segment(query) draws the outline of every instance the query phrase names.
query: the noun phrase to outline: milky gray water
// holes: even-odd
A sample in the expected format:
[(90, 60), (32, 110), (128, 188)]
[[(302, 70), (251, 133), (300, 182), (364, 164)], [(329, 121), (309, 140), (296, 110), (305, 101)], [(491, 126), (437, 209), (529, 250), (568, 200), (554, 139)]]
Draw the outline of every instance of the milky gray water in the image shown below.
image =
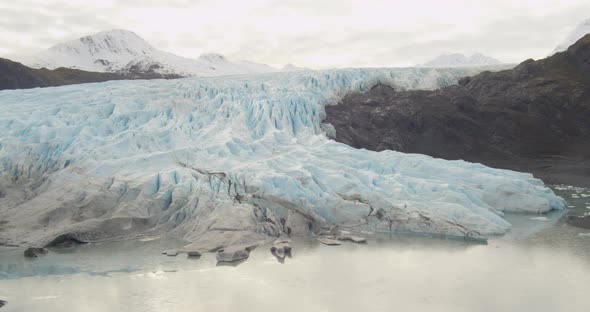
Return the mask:
[[(485, 245), (460, 241), (408, 236), (374, 236), (364, 245), (349, 243), (334, 247), (325, 246), (313, 241), (295, 241), (292, 258), (280, 264), (270, 253), (267, 246), (261, 246), (252, 252), (249, 260), (237, 266), (216, 266), (214, 253), (206, 254), (199, 259), (187, 259), (185, 255), (166, 257), (159, 252), (181, 243), (166, 241), (124, 242), (86, 245), (80, 247), (51, 251), (49, 255), (35, 260), (24, 259), (21, 249), (0, 249), (0, 298), (9, 302), (1, 311), (311, 311), (590, 311), (590, 235), (590, 231), (571, 227), (560, 221), (561, 212), (548, 215), (510, 215), (506, 218), (515, 226), (510, 235), (492, 239)], [(570, 202), (571, 214), (590, 213), (590, 189), (565, 189), (556, 191)]]

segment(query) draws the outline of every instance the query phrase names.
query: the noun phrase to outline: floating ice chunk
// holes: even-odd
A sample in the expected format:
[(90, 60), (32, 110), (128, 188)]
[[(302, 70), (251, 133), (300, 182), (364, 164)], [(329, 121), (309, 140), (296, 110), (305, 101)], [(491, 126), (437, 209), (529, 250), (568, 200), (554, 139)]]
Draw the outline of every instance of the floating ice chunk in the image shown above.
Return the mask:
[(544, 216), (540, 216), (538, 217), (534, 217), (530, 218), (531, 220), (546, 221), (548, 220), (548, 218)]
[(60, 296), (56, 295), (49, 295), (45, 296), (40, 296), (32, 298), (32, 300), (48, 300), (60, 298)]

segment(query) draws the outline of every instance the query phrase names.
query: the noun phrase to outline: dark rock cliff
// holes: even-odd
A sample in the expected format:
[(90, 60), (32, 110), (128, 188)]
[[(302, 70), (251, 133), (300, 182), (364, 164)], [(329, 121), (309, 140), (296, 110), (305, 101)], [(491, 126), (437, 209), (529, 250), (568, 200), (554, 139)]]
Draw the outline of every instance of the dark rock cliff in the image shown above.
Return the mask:
[(366, 93), (349, 95), (336, 105), (326, 107), (327, 117), (325, 121), (336, 128), (336, 140), (358, 148), (364, 148), (378, 151), (388, 149), (411, 153), (420, 153), (447, 159), (462, 159), (473, 162), (479, 162), (494, 167), (530, 172), (550, 183), (563, 183), (590, 186), (590, 35), (586, 35), (566, 51), (538, 61), (528, 60), (511, 69), (498, 72), (485, 72), (473, 77), (462, 78), (457, 85), (433, 91), (397, 91), (385, 85), (377, 85)]

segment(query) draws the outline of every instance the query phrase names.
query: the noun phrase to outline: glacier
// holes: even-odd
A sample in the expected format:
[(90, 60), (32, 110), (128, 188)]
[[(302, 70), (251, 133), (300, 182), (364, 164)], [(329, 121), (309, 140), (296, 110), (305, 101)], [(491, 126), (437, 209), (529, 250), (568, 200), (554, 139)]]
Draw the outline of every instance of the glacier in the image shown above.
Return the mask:
[(288, 233), (294, 235), (314, 235), (334, 225), (355, 230), (440, 234), (463, 237), (481, 237), (506, 233), (511, 226), (503, 217), (504, 212), (543, 212), (564, 208), (564, 201), (530, 174), (489, 168), (480, 164), (436, 159), (429, 156), (388, 151), (376, 152), (354, 148), (328, 139), (334, 129), (322, 123), (325, 105), (335, 104), (345, 93), (366, 90), (379, 81), (401, 89), (432, 89), (456, 83), (460, 77), (474, 74), (476, 69), (376, 68), (372, 69), (347, 69), (217, 77), (196, 77), (174, 80), (118, 81), (51, 88), (0, 92), (0, 215), (2, 240), (17, 244), (43, 245), (64, 234), (85, 241), (97, 241), (172, 236), (182, 238), (196, 248), (207, 249), (264, 240)]

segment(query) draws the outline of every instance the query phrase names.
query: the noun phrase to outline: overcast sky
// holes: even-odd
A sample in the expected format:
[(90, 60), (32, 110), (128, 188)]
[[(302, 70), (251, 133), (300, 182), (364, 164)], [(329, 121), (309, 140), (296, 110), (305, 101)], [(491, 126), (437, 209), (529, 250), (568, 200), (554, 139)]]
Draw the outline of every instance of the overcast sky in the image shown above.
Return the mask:
[(348, 0), (242, 0), (227, 1), (217, 0), (155, 0), (149, 1), (79, 0), (75, 1), (53, 0), (0, 0), (0, 55), (11, 56), (34, 53), (57, 43), (105, 30), (116, 28), (134, 31), (157, 48), (194, 59), (204, 52), (219, 52), (233, 59), (244, 59), (279, 66), (288, 63), (315, 68), (375, 66), (408, 66), (424, 62), (442, 53), (458, 52), (468, 54), (480, 52), (505, 62), (519, 62), (528, 58), (543, 58), (581, 21), (590, 17), (590, 0), (408, 0), (366, 1)]

